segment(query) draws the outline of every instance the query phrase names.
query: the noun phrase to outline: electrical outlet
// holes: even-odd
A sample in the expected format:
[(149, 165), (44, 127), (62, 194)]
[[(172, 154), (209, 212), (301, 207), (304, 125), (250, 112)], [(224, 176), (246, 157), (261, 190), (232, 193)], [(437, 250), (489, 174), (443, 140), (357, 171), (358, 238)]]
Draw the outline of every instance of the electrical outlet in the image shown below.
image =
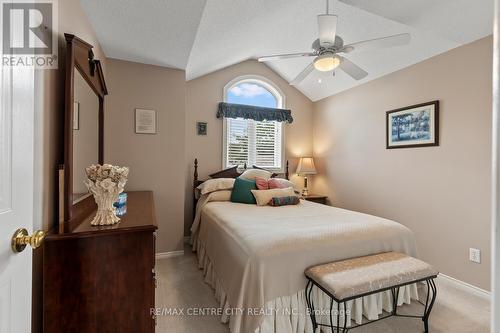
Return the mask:
[(469, 250), (469, 260), (472, 262), (480, 264), (481, 262), (481, 252), (479, 249), (471, 248)]

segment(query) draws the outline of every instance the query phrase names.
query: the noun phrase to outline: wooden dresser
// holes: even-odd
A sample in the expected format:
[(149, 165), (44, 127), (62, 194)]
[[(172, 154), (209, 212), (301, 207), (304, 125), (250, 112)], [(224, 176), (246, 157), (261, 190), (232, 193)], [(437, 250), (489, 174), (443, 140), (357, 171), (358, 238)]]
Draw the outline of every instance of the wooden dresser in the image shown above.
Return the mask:
[[(157, 229), (152, 192), (128, 192), (127, 212), (116, 226), (92, 227), (90, 222), (94, 215), (76, 217), (68, 223), (64, 230), (50, 233), (45, 239), (43, 254), (43, 325), (45, 333), (76, 333), (80, 332), (91, 333), (129, 333), (155, 332), (155, 322), (150, 312), (155, 305), (154, 297), (155, 289), (155, 230)], [(87, 198), (89, 202), (81, 204), (93, 204), (93, 198)]]

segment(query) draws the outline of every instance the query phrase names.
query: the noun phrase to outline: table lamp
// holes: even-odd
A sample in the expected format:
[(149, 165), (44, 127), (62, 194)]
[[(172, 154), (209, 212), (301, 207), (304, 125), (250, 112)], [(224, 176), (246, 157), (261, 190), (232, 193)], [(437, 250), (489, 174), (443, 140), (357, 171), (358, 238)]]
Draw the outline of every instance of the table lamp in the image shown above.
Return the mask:
[(315, 168), (314, 161), (312, 157), (301, 157), (298, 164), (297, 168), (296, 173), (301, 176), (304, 176), (304, 187), (302, 191), (302, 196), (307, 196), (308, 194), (308, 189), (307, 176), (310, 175), (316, 174), (317, 172)]

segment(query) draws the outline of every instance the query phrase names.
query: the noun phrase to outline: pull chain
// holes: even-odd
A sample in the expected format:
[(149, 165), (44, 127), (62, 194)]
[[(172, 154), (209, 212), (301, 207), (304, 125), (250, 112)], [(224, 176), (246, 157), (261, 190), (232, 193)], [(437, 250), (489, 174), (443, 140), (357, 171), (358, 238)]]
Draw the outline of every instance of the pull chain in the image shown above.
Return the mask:
[[(326, 0), (326, 14), (329, 15), (330, 15), (330, 8), (331, 6), (333, 10), (333, 4), (334, 3), (330, 4), (330, 0)], [(336, 0), (332, 0), (334, 1)]]

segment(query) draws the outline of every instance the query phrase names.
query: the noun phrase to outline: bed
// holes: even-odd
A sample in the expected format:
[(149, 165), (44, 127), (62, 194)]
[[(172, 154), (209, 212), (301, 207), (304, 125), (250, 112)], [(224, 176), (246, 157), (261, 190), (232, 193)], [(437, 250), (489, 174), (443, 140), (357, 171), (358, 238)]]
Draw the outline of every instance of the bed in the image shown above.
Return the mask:
[[(221, 308), (221, 321), (228, 322), (232, 333), (313, 333), (310, 318), (306, 313), (304, 268), (322, 263), (390, 251), (400, 252), (416, 257), (416, 247), (413, 233), (403, 225), (386, 219), (302, 200), (300, 204), (295, 206), (272, 207), (233, 203), (229, 201), (230, 191), (225, 190), (203, 195), (197, 203), (196, 216), (191, 230), (193, 250), (197, 253), (199, 265), (205, 276), (205, 281), (213, 287)], [(375, 320), (383, 309), (391, 310), (392, 300), (388, 291), (352, 302), (348, 306), (348, 318), (360, 323), (364, 317)], [(417, 288), (413, 285), (400, 290), (398, 305), (418, 299)], [(329, 310), (329, 301), (321, 291), (315, 290), (313, 297), (320, 308)]]

